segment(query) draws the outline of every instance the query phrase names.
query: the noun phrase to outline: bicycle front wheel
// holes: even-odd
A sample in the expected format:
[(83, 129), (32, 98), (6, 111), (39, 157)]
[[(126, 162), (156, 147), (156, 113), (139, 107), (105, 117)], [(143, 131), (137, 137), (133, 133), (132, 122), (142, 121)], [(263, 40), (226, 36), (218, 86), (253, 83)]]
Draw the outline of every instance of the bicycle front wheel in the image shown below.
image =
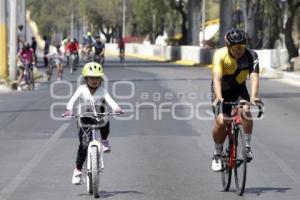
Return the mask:
[(72, 76), (73, 72), (74, 66), (74, 61), (71, 57), (70, 66), (70, 73)]
[(237, 131), (236, 129), (235, 137), (236, 135), (236, 164), (234, 170), (235, 181), (236, 189), (236, 193), (241, 196), (243, 195), (245, 187), (246, 182), (247, 168), (247, 163), (245, 147), (245, 140), (243, 130), (243, 128), (240, 124)]
[(92, 147), (91, 148), (91, 164), (92, 176), (92, 180), (93, 196), (96, 198), (100, 197), (99, 196), (99, 156), (98, 147), (94, 146)]
[(47, 80), (50, 81), (51, 79), (51, 78), (53, 71), (53, 67), (54, 66), (50, 65), (48, 70), (47, 73)]
[(86, 176), (87, 191), (91, 196), (93, 193), (93, 188), (92, 185), (93, 187), (92, 179), (92, 175), (91, 171), (87, 171)]
[(225, 151), (224, 150), (224, 155), (222, 163), (223, 163), (223, 169), (221, 174), (223, 190), (226, 191), (228, 191), (230, 187), (231, 182), (232, 170), (230, 166), (229, 165), (230, 147), (229, 137), (227, 137), (224, 143)]

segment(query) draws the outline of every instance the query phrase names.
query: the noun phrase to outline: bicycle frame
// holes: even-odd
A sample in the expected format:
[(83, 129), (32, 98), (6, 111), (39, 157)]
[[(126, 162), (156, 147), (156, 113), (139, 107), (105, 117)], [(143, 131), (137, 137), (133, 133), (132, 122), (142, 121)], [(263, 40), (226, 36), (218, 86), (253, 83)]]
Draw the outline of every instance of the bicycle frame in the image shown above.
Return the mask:
[[(239, 102), (233, 102), (223, 103), (231, 106), (231, 114), (229, 120), (229, 122), (226, 127), (226, 138), (228, 142), (226, 145), (226, 151), (223, 157), (222, 182), (223, 187), (224, 191), (229, 191), (231, 180), (232, 173), (234, 173), (234, 178), (236, 186), (236, 193), (240, 196), (242, 196), (244, 192), (246, 182), (247, 170), (247, 162), (245, 150), (245, 142), (242, 124), (242, 120), (243, 106), (246, 105), (251, 105), (249, 102), (241, 101)], [(263, 102), (257, 102), (257, 107), (258, 105), (259, 110), (258, 119), (263, 113)]]
[[(29, 62), (27, 62), (21, 61), (24, 68), (22, 76), (22, 80), (23, 79), (26, 86), (25, 90), (34, 90), (34, 84), (33, 69), (33, 67), (31, 71), (30, 66), (33, 65)], [(24, 91), (24, 88), (23, 89)]]
[(227, 137), (229, 137), (230, 148), (229, 152), (230, 152), (229, 156), (228, 167), (232, 169), (234, 169), (236, 165), (236, 138), (234, 130), (238, 129), (237, 125), (241, 124), (241, 118), (239, 114), (240, 109), (238, 108), (234, 108), (232, 111), (232, 118), (229, 122), (227, 126), (226, 131)]

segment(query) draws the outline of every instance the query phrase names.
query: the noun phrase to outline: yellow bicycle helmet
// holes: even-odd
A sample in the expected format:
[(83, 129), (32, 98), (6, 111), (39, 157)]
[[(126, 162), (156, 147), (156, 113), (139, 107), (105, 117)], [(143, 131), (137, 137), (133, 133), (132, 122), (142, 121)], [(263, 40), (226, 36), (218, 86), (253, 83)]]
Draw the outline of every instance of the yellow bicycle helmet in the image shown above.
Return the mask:
[(82, 76), (85, 77), (97, 77), (102, 78), (104, 75), (103, 69), (101, 64), (94, 62), (90, 62), (86, 64), (85, 64), (82, 70)]
[(87, 32), (87, 36), (91, 36), (92, 35), (91, 32)]

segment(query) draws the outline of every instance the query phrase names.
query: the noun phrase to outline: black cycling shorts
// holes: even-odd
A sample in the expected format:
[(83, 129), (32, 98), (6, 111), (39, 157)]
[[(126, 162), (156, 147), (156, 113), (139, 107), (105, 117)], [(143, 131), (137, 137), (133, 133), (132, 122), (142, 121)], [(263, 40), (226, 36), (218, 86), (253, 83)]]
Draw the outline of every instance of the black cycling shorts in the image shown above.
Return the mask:
[[(243, 84), (238, 87), (226, 91), (222, 91), (222, 97), (224, 98), (224, 102), (235, 102), (242, 99), (245, 100), (250, 101), (250, 97), (246, 86), (247, 85)], [(221, 110), (220, 108), (219, 110), (219, 106), (212, 106), (213, 111), (215, 115), (216, 116), (222, 113), (223, 114), (227, 114), (229, 117), (231, 114), (231, 105), (223, 105)], [(213, 104), (215, 98), (215, 94), (214, 92), (213, 85), (211, 85), (211, 88), (212, 97), (211, 99)]]

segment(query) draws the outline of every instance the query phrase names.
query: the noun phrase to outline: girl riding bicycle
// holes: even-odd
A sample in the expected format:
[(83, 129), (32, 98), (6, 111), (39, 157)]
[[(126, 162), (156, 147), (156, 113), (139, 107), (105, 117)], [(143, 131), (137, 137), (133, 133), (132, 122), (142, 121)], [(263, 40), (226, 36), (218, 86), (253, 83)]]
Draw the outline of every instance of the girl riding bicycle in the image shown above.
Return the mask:
[[(48, 58), (56, 65), (57, 73), (57, 80), (62, 80), (63, 70), (63, 66), (64, 68), (63, 63), (64, 55), (60, 48), (61, 47), (58, 43), (58, 45), (56, 45), (56, 50), (55, 50), (45, 56)], [(48, 69), (48, 73), (52, 73), (52, 70), (50, 69)], [(51, 74), (50, 75), (51, 77)]]
[[(35, 63), (35, 59), (33, 49), (31, 49), (29, 43), (26, 42), (20, 51), (19, 50), (18, 57), (19, 74), (18, 81), (18, 90), (21, 90), (21, 84), (22, 80), (24, 77), (24, 73), (26, 66), (31, 71), (30, 76), (31, 76), (30, 78), (33, 83), (34, 84), (33, 70), (33, 66)], [(34, 86), (33, 84), (33, 88)]]
[[(90, 112), (95, 110), (98, 112), (104, 112), (106, 107), (106, 103), (112, 108), (115, 113), (122, 113), (121, 109), (113, 99), (102, 85), (104, 75), (102, 66), (95, 62), (90, 62), (83, 67), (82, 74), (85, 84), (78, 87), (78, 88), (69, 101), (66, 108), (64, 116), (72, 116), (72, 112), (73, 108), (75, 102), (79, 99), (78, 114), (80, 114), (86, 111)], [(73, 172), (72, 183), (76, 185), (81, 184), (82, 170), (83, 165), (86, 159), (87, 153), (88, 144), (85, 144), (83, 137), (84, 132), (84, 128), (80, 128), (78, 136), (79, 136), (79, 142), (80, 142), (77, 154), (76, 163), (76, 167)], [(108, 139), (109, 131), (109, 121), (107, 120), (105, 124), (100, 126), (101, 140), (104, 148), (104, 152), (108, 152), (111, 150)], [(91, 100), (95, 106), (93, 109), (93, 105), (91, 105)]]

